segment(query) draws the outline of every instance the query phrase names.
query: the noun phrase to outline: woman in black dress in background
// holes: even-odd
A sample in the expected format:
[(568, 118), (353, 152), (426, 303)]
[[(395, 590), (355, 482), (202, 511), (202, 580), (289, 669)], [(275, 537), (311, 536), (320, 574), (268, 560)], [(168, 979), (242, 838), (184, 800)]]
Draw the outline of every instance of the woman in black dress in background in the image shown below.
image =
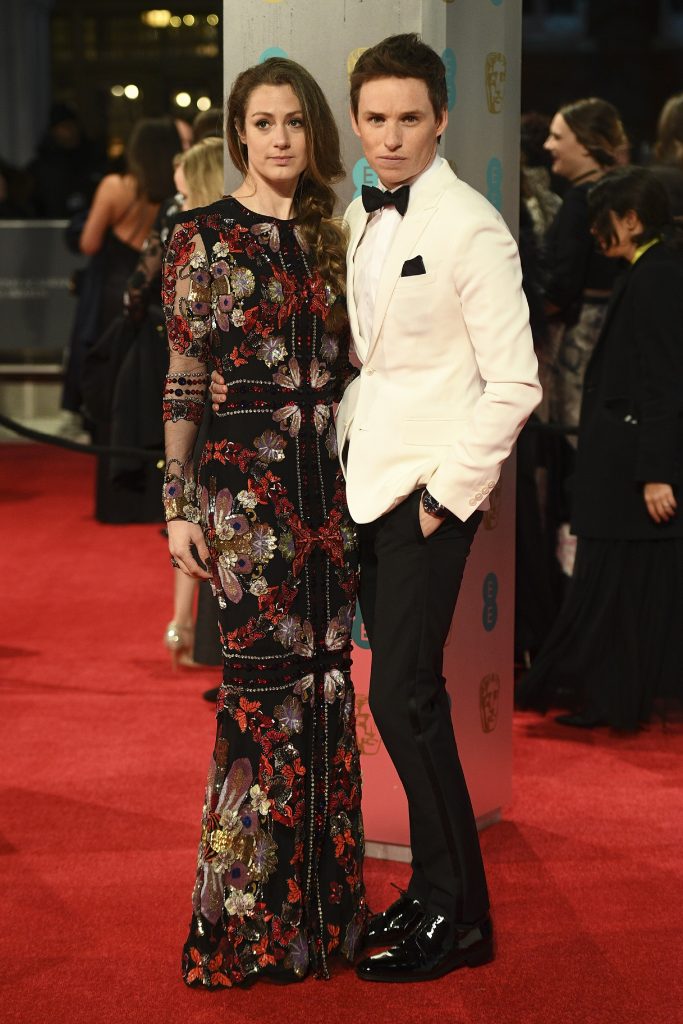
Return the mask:
[(606, 725), (632, 731), (658, 711), (683, 700), (683, 519), (679, 508), (683, 478), (683, 255), (678, 244), (665, 240), (672, 221), (665, 189), (647, 169), (627, 168), (607, 174), (588, 195), (588, 206), (594, 232), (606, 257), (627, 259), (631, 266), (617, 286), (585, 377), (574, 488), (572, 527), (578, 538), (576, 564), (564, 607), (548, 639), (519, 689), (518, 704), (546, 710), (558, 685), (576, 694), (576, 711), (558, 718), (563, 724), (584, 727)]
[[(584, 374), (603, 322), (607, 303), (616, 278), (623, 268), (599, 252), (590, 233), (587, 200), (589, 189), (616, 163), (627, 142), (618, 113), (611, 104), (599, 98), (587, 98), (565, 105), (554, 115), (544, 147), (550, 154), (553, 173), (569, 182), (560, 208), (546, 235), (546, 298), (547, 332), (546, 344), (539, 353), (539, 373), (545, 397), (537, 415), (551, 422), (574, 428), (578, 426)], [(548, 536), (556, 536), (555, 557), (565, 582), (572, 574), (575, 555), (575, 541), (568, 530), (571, 513), (567, 484), (574, 466), (576, 437), (569, 435), (557, 439), (558, 445), (549, 452), (545, 519)]]
[[(342, 175), (338, 132), (325, 98), (311, 76), (296, 63), (275, 57), (238, 75), (228, 101), (226, 128), (231, 157), (245, 179), (233, 195), (193, 214), (176, 227), (165, 258), (164, 299), (171, 355), (165, 406), (167, 464), (165, 498), (172, 561), (192, 576), (211, 579), (219, 606), (225, 674), (217, 702), (217, 733), (207, 786), (190, 932), (183, 954), (183, 976), (189, 985), (227, 988), (263, 974), (294, 981), (310, 971), (327, 978), (329, 957), (340, 952), (351, 959), (363, 934), (367, 913), (362, 876), (363, 837), (360, 807), (360, 776), (350, 664), (351, 627), (356, 598), (356, 543), (338, 462), (332, 408), (350, 375), (348, 326), (343, 299), (345, 238), (333, 215), (335, 197), (330, 184)], [(192, 477), (192, 449), (204, 406), (209, 364), (220, 370), (229, 390), (226, 404), (212, 416), (196, 482)]]

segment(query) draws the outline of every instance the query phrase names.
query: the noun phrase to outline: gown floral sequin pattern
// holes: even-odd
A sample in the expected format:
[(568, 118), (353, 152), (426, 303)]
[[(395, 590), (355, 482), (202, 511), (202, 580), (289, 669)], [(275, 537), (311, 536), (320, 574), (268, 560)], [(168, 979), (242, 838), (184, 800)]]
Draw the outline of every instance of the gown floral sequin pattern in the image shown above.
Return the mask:
[[(253, 214), (231, 198), (185, 216), (169, 244), (164, 267), (164, 301), (171, 357), (165, 397), (167, 470), (164, 495), (167, 517), (200, 522), (210, 554), (208, 567), (218, 604), (225, 673), (217, 704), (217, 734), (206, 788), (190, 933), (183, 952), (183, 974), (187, 984), (218, 988), (238, 984), (262, 973), (295, 980), (311, 972), (327, 978), (329, 956), (339, 952), (352, 959), (363, 935), (367, 914), (362, 875), (363, 841), (359, 758), (355, 736), (355, 706), (350, 674), (351, 629), (357, 583), (356, 536), (346, 506), (331, 409), (353, 372), (348, 362), (348, 324), (342, 300), (335, 299), (314, 267), (295, 224)], [(195, 480), (192, 465), (193, 446), (204, 408), (207, 374), (212, 365), (221, 371), (227, 383), (228, 401), (212, 416)]]

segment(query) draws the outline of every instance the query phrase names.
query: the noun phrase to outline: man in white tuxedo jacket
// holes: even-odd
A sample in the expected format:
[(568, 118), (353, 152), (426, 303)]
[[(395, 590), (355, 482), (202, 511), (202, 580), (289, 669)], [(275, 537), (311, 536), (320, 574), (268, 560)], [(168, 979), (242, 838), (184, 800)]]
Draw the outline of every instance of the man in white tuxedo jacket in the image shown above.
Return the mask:
[(476, 966), (493, 958), (493, 940), (486, 883), (472, 807), (458, 757), (442, 671), (443, 653), (468, 553), (489, 496), (520, 431), (541, 396), (516, 245), (501, 217), (481, 195), (458, 179), (436, 148), (448, 120), (444, 66), (436, 53), (412, 34), (390, 37), (361, 54), (351, 78), (351, 117), (369, 163), (379, 176), (379, 188), (366, 188), (345, 212), (349, 230), (347, 301), (360, 373), (345, 392), (337, 413), (337, 434), (350, 511), (359, 528), (361, 572), (359, 602), (373, 653), (369, 698), (371, 711), (406, 792), (410, 819), (412, 875), (407, 892), (371, 922), (367, 942), (391, 947), (364, 960), (356, 967), (361, 978), (380, 981), (429, 980), (463, 965)]

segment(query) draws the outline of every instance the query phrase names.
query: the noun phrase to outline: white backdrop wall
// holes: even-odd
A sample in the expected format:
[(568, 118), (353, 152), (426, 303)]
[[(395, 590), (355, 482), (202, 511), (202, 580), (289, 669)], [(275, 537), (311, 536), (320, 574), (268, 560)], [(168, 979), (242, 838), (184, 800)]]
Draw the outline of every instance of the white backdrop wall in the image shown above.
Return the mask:
[[(305, 65), (322, 85), (340, 126), (347, 177), (338, 189), (342, 209), (374, 175), (363, 158), (348, 118), (348, 74), (360, 52), (390, 34), (416, 31), (441, 55), (447, 72), (450, 122), (440, 149), (460, 176), (486, 196), (516, 233), (519, 199), (519, 121), (522, 0), (327, 0), (224, 0), (224, 51), (226, 92), (239, 70), (273, 55), (285, 55)], [(511, 737), (514, 595), (514, 465), (509, 462), (475, 541), (445, 655), (445, 670), (457, 737), (479, 824), (494, 822), (511, 796)], [(354, 681), (357, 689), (358, 734), (363, 755), (365, 828), (371, 851), (399, 855), (408, 842), (407, 815), (402, 791), (370, 716), (367, 703), (370, 654), (359, 615), (355, 625)], [(236, 180), (228, 174), (228, 189)]]

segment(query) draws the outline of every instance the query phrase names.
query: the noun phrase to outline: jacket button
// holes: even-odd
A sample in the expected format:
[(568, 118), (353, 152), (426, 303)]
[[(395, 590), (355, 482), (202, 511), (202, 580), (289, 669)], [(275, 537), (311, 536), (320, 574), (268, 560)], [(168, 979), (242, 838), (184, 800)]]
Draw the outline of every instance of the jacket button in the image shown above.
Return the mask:
[(476, 500), (474, 498), (469, 500), (469, 504), (470, 506), (474, 506), (476, 504)]
[(483, 495), (481, 492), (477, 492), (475, 495), (475, 499), (481, 501), (483, 497)]
[(370, 368), (369, 367), (366, 371), (367, 375), (371, 375), (374, 374), (374, 369)]

